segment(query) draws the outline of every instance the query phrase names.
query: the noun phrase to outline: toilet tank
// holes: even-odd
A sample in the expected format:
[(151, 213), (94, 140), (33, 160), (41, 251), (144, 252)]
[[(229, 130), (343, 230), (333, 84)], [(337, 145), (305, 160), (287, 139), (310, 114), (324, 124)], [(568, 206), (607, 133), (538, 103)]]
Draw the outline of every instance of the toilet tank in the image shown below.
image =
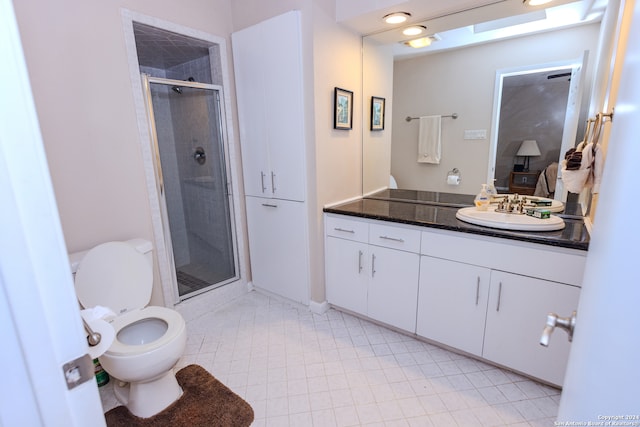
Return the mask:
[[(139, 238), (135, 238), (125, 241), (125, 242), (131, 245), (139, 252), (143, 254), (151, 266), (153, 266), (153, 261), (152, 254), (153, 246), (151, 242), (145, 239)], [(82, 251), (69, 254), (69, 259), (71, 270), (74, 275), (77, 271), (77, 269), (81, 261), (89, 250), (84, 250), (86, 251)]]

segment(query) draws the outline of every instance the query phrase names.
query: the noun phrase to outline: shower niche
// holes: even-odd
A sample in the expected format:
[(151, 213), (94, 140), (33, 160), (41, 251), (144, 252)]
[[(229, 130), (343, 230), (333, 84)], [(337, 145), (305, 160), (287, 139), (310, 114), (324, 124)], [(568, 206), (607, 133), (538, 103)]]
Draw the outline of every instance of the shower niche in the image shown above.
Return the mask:
[(177, 299), (182, 300), (239, 279), (232, 195), (230, 182), (224, 111), (221, 63), (218, 44), (133, 21), (133, 29), (151, 139), (154, 174), (162, 219), (162, 239), (166, 247), (167, 257), (175, 267), (171, 273), (171, 278), (177, 288)]

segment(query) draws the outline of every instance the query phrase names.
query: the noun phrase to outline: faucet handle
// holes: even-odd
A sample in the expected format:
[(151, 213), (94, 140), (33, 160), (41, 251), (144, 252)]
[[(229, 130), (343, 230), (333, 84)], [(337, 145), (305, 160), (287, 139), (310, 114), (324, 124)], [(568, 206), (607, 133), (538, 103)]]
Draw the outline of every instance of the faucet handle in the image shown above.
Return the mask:
[(540, 344), (546, 347), (549, 345), (551, 335), (556, 327), (559, 327), (567, 332), (569, 342), (573, 341), (572, 340), (576, 322), (577, 312), (573, 310), (571, 317), (561, 317), (554, 313), (548, 313), (546, 323), (540, 340)]

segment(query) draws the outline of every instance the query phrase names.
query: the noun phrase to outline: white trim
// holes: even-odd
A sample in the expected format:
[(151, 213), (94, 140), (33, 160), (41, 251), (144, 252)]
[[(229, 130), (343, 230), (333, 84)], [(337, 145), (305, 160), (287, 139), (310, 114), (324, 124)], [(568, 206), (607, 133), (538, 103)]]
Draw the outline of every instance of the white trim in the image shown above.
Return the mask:
[(312, 300), (311, 300), (309, 304), (309, 309), (312, 313), (316, 314), (321, 315), (325, 313), (329, 310), (330, 306), (328, 302), (326, 300), (322, 302), (319, 303)]
[[(493, 182), (495, 176), (495, 172), (498, 137), (500, 121), (500, 111), (502, 102), (503, 82), (505, 77), (562, 69), (573, 68), (584, 65), (578, 60), (573, 59), (567, 60), (505, 68), (496, 70), (494, 88), (494, 95), (493, 110), (491, 124), (489, 160), (487, 168), (487, 178), (486, 182)], [(581, 105), (577, 105), (578, 113)], [(582, 79), (584, 82), (584, 73)], [(566, 193), (563, 198), (566, 199)]]

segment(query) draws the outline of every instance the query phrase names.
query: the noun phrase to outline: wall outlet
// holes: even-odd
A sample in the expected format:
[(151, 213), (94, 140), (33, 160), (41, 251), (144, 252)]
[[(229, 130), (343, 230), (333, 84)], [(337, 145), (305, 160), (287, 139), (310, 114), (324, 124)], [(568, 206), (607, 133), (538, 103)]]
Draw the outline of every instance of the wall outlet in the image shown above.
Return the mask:
[(479, 140), (486, 139), (487, 135), (487, 131), (485, 129), (482, 129), (478, 130), (465, 130), (464, 133), (464, 139), (467, 140)]

